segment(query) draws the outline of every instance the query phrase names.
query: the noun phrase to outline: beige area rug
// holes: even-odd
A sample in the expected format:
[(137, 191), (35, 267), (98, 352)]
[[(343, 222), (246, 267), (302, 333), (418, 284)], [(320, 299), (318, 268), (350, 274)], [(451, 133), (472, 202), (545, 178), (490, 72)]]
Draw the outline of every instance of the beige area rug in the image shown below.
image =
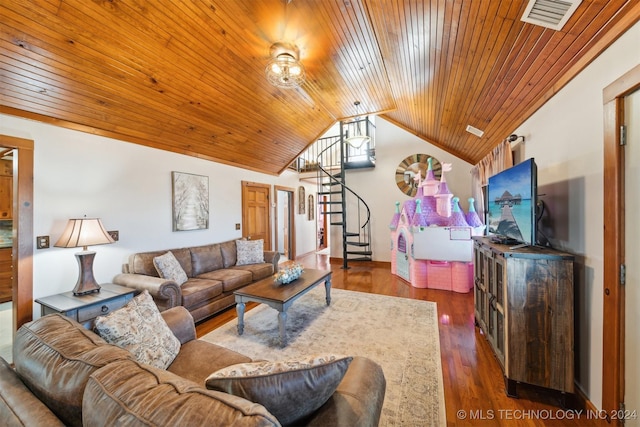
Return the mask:
[(324, 286), (319, 286), (300, 298), (288, 309), (287, 328), (288, 346), (280, 349), (277, 316), (277, 311), (265, 305), (259, 305), (245, 314), (245, 327), (243, 336), (237, 335), (237, 319), (231, 321), (201, 338), (257, 359), (280, 360), (310, 354), (329, 352), (339, 354), (367, 356), (382, 366), (387, 383), (387, 388), (380, 422), (380, 426), (446, 426), (446, 418), (436, 303), (335, 289), (331, 291), (332, 300), (330, 306), (326, 306)]

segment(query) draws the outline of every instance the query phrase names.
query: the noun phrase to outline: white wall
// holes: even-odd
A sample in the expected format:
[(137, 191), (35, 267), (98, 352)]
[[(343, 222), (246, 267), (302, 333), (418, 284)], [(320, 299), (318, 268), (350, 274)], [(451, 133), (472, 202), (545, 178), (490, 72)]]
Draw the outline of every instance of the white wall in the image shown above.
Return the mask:
[(544, 227), (555, 247), (576, 254), (576, 275), (575, 292), (577, 315), (575, 351), (577, 355), (576, 377), (579, 385), (595, 406), (601, 407), (602, 398), (603, 252), (603, 173), (602, 169), (603, 149), (603, 88), (640, 63), (640, 22), (610, 47), (519, 128), (514, 133), (525, 136), (524, 158), (534, 157), (538, 167), (539, 193), (547, 193), (540, 198), (549, 206), (549, 217)]
[[(376, 164), (374, 173), (367, 169), (352, 169), (347, 171), (346, 184), (363, 198), (371, 209), (373, 260), (378, 261), (390, 262), (391, 258), (389, 224), (395, 211), (395, 201), (402, 203), (410, 198), (397, 187), (395, 175), (398, 165), (408, 156), (419, 153), (426, 154), (436, 158), (441, 163), (452, 163), (452, 170), (444, 175), (451, 193), (460, 198), (460, 205), (466, 213), (468, 206), (467, 200), (471, 195), (471, 179), (470, 172), (472, 165), (446, 152), (381, 118), (376, 116), (375, 122), (376, 130), (375, 134)], [(332, 226), (331, 256), (341, 258), (341, 237), (336, 235), (337, 228)]]
[[(108, 282), (118, 273), (129, 254), (139, 251), (181, 247), (222, 241), (241, 237), (241, 230), (235, 230), (235, 223), (241, 223), (241, 180), (296, 188), (300, 185), (307, 187), (307, 194), (316, 190), (314, 185), (299, 182), (297, 174), (286, 172), (279, 177), (259, 173), (195, 158), (5, 115), (0, 115), (0, 134), (34, 140), (34, 236), (50, 235), (52, 247), (70, 217), (101, 217), (107, 230), (118, 230), (120, 240), (114, 244), (92, 247), (97, 253), (94, 264), (94, 271), (97, 282)], [(172, 170), (208, 176), (210, 191), (210, 221), (208, 230), (172, 232), (171, 175)], [(77, 280), (78, 266), (74, 254), (78, 249), (51, 248), (34, 251), (34, 298), (71, 290)], [(307, 237), (315, 235), (315, 221), (307, 221), (306, 216), (295, 214), (296, 247), (299, 254), (315, 250), (315, 240)], [(38, 317), (40, 310), (39, 304), (34, 303), (34, 315)]]

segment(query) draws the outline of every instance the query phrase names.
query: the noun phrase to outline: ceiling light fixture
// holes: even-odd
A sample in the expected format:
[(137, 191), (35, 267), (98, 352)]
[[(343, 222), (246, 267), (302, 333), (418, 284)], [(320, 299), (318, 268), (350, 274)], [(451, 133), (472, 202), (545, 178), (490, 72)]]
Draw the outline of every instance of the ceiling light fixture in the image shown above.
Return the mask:
[[(350, 136), (347, 136), (346, 141), (348, 144), (357, 149), (361, 147), (363, 144), (367, 143), (372, 139), (367, 135), (365, 127), (365, 132), (363, 135), (361, 128), (361, 124), (362, 120), (360, 118), (356, 118), (354, 127), (355, 129), (354, 135)], [(357, 111), (359, 104), (360, 106), (360, 101), (355, 101), (354, 104)], [(368, 119), (365, 115), (364, 121), (366, 122)]]
[(304, 67), (299, 61), (299, 51), (298, 47), (291, 43), (283, 42), (275, 42), (270, 49), (271, 60), (268, 64), (265, 70), (265, 74), (268, 81), (273, 85), (280, 88), (288, 89), (297, 87), (304, 83), (305, 73)]

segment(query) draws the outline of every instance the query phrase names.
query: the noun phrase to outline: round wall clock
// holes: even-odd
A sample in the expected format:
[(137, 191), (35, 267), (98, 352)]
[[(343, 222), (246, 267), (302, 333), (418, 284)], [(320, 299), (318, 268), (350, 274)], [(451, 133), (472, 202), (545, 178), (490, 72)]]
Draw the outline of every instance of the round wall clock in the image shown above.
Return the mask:
[(401, 192), (409, 196), (414, 197), (417, 192), (417, 183), (414, 179), (419, 170), (423, 180), (425, 178), (428, 167), (428, 159), (432, 157), (432, 168), (434, 175), (437, 180), (440, 180), (442, 169), (440, 162), (434, 157), (426, 154), (414, 154), (406, 158), (400, 163), (396, 169), (395, 176), (396, 183)]

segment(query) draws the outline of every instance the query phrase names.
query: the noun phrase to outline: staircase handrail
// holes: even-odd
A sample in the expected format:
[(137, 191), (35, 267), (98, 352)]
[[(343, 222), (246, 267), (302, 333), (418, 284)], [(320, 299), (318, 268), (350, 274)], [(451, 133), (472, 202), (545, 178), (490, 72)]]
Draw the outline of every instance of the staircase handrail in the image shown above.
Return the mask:
[(330, 148), (337, 144), (342, 142), (339, 138), (337, 141), (328, 146), (323, 150), (319, 152), (317, 157), (318, 163), (318, 167), (325, 175), (329, 177), (330, 181), (340, 184), (344, 189), (349, 191), (352, 194), (363, 204), (366, 209), (367, 215), (366, 221), (364, 223), (360, 228), (364, 229), (370, 221), (370, 209), (365, 201), (356, 193), (344, 183), (336, 178), (322, 166), (321, 158), (322, 154)]

